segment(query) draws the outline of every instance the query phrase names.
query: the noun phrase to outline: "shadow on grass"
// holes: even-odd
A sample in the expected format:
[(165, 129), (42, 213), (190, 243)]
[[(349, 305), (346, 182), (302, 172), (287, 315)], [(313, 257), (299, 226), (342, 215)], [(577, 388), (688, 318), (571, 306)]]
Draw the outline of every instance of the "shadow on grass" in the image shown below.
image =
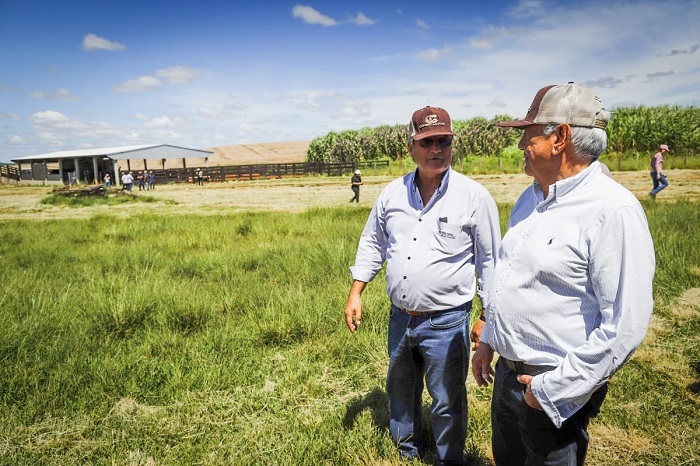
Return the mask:
[[(378, 389), (374, 389), (363, 398), (352, 401), (348, 406), (343, 421), (343, 428), (350, 430), (354, 428), (355, 422), (360, 413), (367, 409), (371, 410), (372, 419), (373, 423), (380, 432), (383, 432), (390, 436), (389, 425), (388, 397), (385, 391)], [(492, 466), (493, 464), (489, 459), (482, 456), (476, 451), (466, 451), (466, 464), (472, 466)], [(428, 405), (423, 405), (422, 409), (424, 432), (423, 434), (426, 439), (433, 439), (433, 434), (430, 419), (430, 410)], [(435, 445), (433, 441), (426, 441), (426, 446), (420, 458), (427, 464), (437, 464), (435, 457)]]

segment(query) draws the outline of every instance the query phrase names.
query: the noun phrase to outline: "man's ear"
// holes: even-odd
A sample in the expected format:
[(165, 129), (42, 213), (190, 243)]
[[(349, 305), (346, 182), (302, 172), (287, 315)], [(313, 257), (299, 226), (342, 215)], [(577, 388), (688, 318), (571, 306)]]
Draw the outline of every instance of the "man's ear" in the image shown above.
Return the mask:
[(571, 127), (567, 124), (559, 124), (552, 135), (555, 136), (552, 147), (552, 151), (553, 155), (561, 154), (569, 143), (571, 139)]

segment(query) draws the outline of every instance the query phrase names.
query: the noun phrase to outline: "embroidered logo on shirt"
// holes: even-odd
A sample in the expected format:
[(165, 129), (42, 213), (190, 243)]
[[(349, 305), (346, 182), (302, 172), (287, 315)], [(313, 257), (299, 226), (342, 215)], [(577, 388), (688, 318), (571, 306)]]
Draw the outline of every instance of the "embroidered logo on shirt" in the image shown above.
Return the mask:
[(547, 244), (550, 245), (553, 243), (554, 239), (555, 238), (550, 238), (550, 239)]
[(442, 237), (452, 239), (456, 239), (456, 236), (453, 234), (449, 232), (442, 230), (438, 230), (437, 234)]

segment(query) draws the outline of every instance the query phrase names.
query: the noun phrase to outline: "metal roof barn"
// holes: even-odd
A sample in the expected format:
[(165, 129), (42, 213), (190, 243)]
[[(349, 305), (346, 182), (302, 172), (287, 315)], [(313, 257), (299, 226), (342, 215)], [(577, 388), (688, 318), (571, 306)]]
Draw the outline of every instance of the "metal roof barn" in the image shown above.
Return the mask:
[(19, 165), (22, 180), (29, 180), (47, 182), (60, 182), (71, 184), (75, 182), (96, 183), (101, 181), (105, 173), (109, 173), (114, 183), (119, 184), (120, 172), (129, 172), (133, 170), (149, 170), (149, 161), (156, 160), (160, 163), (151, 163), (150, 169), (166, 169), (166, 164), (173, 166), (176, 164), (182, 168), (187, 168), (187, 160), (191, 161), (189, 166), (206, 164), (213, 152), (163, 144), (158, 145), (145, 145), (84, 149), (55, 152), (15, 158), (11, 160)]

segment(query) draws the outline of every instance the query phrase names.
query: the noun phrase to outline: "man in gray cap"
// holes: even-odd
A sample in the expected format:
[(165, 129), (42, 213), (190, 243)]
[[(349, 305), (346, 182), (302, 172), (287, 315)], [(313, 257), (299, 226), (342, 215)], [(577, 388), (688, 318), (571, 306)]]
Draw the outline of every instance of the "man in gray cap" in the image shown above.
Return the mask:
[[(652, 309), (652, 283), (655, 266), (654, 250), (644, 211), (636, 198), (626, 189), (602, 172), (598, 157), (607, 148), (606, 127), (610, 114), (590, 89), (572, 83), (540, 89), (524, 119), (499, 124), (524, 130), (518, 147), (524, 152), (524, 171), (534, 178), (534, 184), (523, 192), (513, 208), (492, 281), (481, 342), (472, 359), (473, 374), (480, 387), (494, 382), (492, 402), (493, 452), (496, 465), (582, 465), (588, 448), (588, 421), (597, 414), (606, 395), (608, 380), (631, 356), (645, 336)], [(493, 381), (491, 365), (495, 350), (499, 355)]]
[(451, 169), (453, 133), (449, 115), (443, 108), (425, 107), (414, 112), (409, 125), (408, 149), (417, 167), (415, 171), (391, 182), (380, 194), (373, 207), (359, 242), (355, 264), (351, 268), (353, 282), (344, 312), (346, 325), (354, 333), (360, 324), (363, 310), (361, 295), (367, 284), (378, 274), (386, 260), (387, 292), (391, 301), (388, 336), (389, 363), (386, 388), (389, 400), (390, 431), (402, 457), (411, 458), (419, 456), (424, 445), (422, 422), (422, 397), (424, 381), (433, 400), (430, 411), (437, 461), (440, 465), (463, 464), (467, 424), (466, 380), (469, 354), (468, 327), (472, 300), (477, 292), (484, 305), (500, 242), (499, 218), (495, 201), (482, 185)]

